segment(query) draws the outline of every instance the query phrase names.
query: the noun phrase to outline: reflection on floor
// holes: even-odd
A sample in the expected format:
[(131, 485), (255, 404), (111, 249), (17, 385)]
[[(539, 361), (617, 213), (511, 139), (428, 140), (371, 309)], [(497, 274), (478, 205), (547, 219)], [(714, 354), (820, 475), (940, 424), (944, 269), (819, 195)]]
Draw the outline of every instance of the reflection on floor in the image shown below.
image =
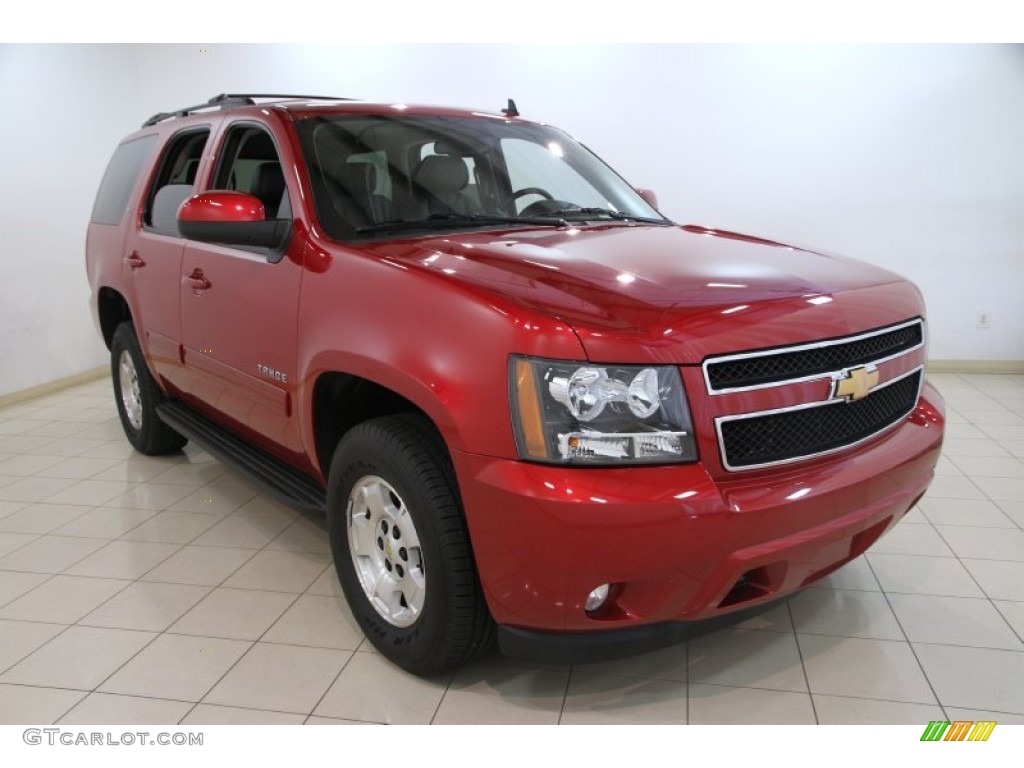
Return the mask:
[(157, 460), (134, 454), (121, 435), (108, 382), (86, 384), (0, 411), (0, 723), (129, 723), (922, 723), (958, 719), (1024, 723), (1024, 566), (1024, 375), (931, 375), (949, 402), (949, 432), (938, 478), (921, 504), (869, 552), (812, 589), (746, 623), (660, 652), (604, 664), (569, 668), (522, 665), (495, 656), (441, 679), (419, 680), (386, 663), (364, 640), (340, 596), (321, 526), (270, 500), (196, 448)]

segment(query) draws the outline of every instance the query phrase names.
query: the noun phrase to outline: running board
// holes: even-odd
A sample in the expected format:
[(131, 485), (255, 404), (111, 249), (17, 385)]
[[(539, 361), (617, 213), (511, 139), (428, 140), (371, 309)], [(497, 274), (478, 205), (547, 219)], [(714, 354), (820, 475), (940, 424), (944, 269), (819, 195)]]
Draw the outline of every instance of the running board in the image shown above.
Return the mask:
[(253, 483), (282, 502), (298, 509), (322, 514), (326, 513), (326, 496), (324, 490), (309, 478), (280, 460), (259, 449), (252, 446), (190, 408), (178, 402), (170, 401), (157, 406), (157, 412), (162, 421), (200, 446), (213, 456), (241, 472)]

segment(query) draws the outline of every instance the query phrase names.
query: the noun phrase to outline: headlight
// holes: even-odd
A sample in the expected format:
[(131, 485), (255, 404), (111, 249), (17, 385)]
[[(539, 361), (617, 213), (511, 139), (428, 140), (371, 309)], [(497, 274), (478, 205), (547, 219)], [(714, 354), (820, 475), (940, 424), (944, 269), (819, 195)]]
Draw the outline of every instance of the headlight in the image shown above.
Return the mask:
[(551, 463), (636, 464), (671, 463), (697, 461), (696, 448), (690, 415), (678, 370), (674, 367), (609, 366), (513, 357), (510, 366), (512, 410), (518, 450), (521, 458)]

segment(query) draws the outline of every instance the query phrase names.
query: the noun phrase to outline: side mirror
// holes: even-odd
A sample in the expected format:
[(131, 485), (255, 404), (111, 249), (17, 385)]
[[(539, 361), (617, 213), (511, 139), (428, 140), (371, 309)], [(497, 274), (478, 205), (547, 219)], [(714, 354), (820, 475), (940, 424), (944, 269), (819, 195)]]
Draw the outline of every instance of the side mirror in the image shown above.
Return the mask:
[(644, 188), (635, 188), (635, 190), (640, 197), (654, 209), (658, 211), (658, 202), (656, 194), (652, 190)]
[(290, 220), (266, 220), (264, 204), (256, 196), (234, 191), (210, 191), (189, 197), (179, 208), (177, 217), (179, 230), (182, 236), (192, 240), (229, 245), (270, 248), (282, 247), (290, 231)]

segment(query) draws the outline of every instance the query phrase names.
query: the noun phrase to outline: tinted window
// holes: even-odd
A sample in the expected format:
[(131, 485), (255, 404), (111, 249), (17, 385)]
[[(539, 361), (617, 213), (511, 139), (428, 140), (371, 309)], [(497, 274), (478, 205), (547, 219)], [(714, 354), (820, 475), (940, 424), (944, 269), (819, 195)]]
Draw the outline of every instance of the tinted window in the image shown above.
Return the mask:
[(167, 234), (177, 235), (176, 212), (179, 205), (191, 195), (197, 171), (209, 134), (208, 127), (195, 130), (187, 130), (174, 136), (168, 143), (155, 178), (147, 197), (147, 202), (143, 215), (144, 224)]
[(140, 172), (146, 162), (151, 157), (157, 136), (151, 135), (121, 144), (116, 150), (105, 172), (98, 191), (91, 217), (93, 223), (112, 225), (119, 224), (127, 209), (130, 196)]

